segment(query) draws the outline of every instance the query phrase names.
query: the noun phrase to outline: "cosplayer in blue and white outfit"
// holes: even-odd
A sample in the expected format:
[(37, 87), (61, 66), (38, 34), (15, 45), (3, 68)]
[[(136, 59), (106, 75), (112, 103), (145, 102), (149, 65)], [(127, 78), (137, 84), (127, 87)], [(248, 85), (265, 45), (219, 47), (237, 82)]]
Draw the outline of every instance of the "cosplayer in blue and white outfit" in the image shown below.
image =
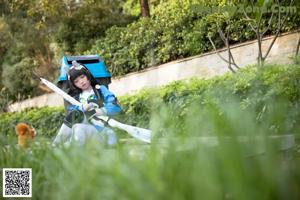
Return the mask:
[(106, 86), (102, 85), (98, 85), (96, 81), (86, 67), (75, 62), (68, 72), (68, 82), (70, 89), (69, 94), (82, 103), (82, 106), (68, 105), (66, 106), (67, 112), (64, 122), (53, 142), (54, 145), (61, 143), (69, 144), (71, 141), (75, 141), (83, 145), (88, 138), (93, 138), (101, 142), (105, 142), (110, 145), (116, 144), (117, 140), (116, 135), (113, 130), (107, 127), (94, 125), (90, 123), (88, 119), (96, 115), (101, 115), (112, 116), (118, 114), (121, 110), (120, 106), (117, 104), (117, 100), (114, 94), (108, 90)]

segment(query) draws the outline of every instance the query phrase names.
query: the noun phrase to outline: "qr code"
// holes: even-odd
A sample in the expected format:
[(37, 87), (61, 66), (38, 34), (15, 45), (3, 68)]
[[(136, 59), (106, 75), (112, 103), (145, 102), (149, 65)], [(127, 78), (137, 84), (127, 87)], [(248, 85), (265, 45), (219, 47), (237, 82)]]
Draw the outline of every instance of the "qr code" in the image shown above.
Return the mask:
[(3, 197), (32, 197), (32, 172), (31, 168), (3, 168)]

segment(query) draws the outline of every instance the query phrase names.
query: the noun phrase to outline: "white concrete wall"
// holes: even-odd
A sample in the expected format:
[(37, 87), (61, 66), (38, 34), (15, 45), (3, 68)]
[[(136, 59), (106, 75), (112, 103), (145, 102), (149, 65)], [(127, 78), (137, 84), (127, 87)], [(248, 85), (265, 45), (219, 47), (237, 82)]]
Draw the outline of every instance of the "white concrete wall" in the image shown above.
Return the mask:
[(15, 103), (9, 106), (8, 109), (11, 112), (24, 110), (25, 108), (36, 107), (53, 106), (51, 107), (60, 106), (64, 104), (63, 98), (58, 95), (54, 93), (49, 93), (51, 94), (45, 94), (40, 96), (25, 100), (21, 102)]
[[(227, 63), (222, 60), (215, 52), (212, 52), (171, 62), (158, 66), (149, 68), (143, 71), (131, 73), (120, 78), (114, 78), (109, 88), (118, 95), (123, 95), (127, 93), (132, 93), (139, 90), (144, 87), (158, 86), (167, 84), (172, 81), (177, 80), (185, 79), (193, 77), (209, 78), (217, 75), (221, 75), (229, 71)], [(297, 42), (300, 36), (300, 33), (292, 33), (283, 35), (277, 39), (267, 59), (267, 62), (274, 63), (290, 63), (291, 59), (289, 57), (295, 54)], [(258, 48), (256, 40), (236, 45), (231, 47), (233, 56), (237, 64), (241, 67), (251, 64), (255, 64), (257, 56)], [(265, 51), (274, 37), (264, 38), (263, 45), (263, 52), (267, 52)], [(218, 51), (225, 59), (229, 56), (225, 48)]]
[[(221, 75), (229, 71), (227, 63), (220, 59), (218, 55), (214, 52), (211, 52), (171, 62), (158, 66), (152, 67), (142, 71), (131, 73), (119, 78), (114, 78), (109, 86), (111, 91), (115, 93), (118, 97), (125, 94), (131, 94), (145, 87), (161, 86), (169, 83), (175, 80), (187, 79), (192, 77), (209, 78), (217, 75)], [(294, 55), (296, 51), (297, 42), (300, 36), (300, 32), (282, 34), (276, 41), (267, 59), (267, 62), (272, 63), (279, 63), (283, 64), (292, 62), (290, 57)], [(241, 67), (251, 64), (255, 64), (258, 50), (256, 40), (231, 46), (233, 56), (237, 64)], [(55, 94), (47, 94), (42, 96), (29, 99), (25, 101), (16, 103), (9, 106), (9, 111), (17, 111), (29, 107), (58, 106), (63, 105), (63, 99), (59, 96)], [(263, 44), (263, 52), (265, 53), (273, 37), (269, 37), (264, 39)], [(229, 57), (225, 48), (218, 51), (224, 58)]]

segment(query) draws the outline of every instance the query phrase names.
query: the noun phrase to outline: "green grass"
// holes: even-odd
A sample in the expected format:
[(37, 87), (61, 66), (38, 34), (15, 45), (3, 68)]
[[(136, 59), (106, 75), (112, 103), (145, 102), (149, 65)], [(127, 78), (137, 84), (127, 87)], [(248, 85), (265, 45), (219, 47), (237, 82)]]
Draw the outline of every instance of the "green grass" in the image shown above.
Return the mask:
[[(90, 140), (84, 147), (72, 146), (68, 148), (61, 147), (53, 148), (49, 145), (49, 140), (45, 139), (35, 143), (28, 150), (21, 150), (12, 146), (8, 149), (2, 148), (0, 154), (0, 161), (1, 167), (28, 167), (33, 169), (33, 199), (296, 199), (300, 197), (299, 188), (300, 173), (299, 169), (300, 157), (296, 147), (282, 151), (266, 136), (272, 134), (269, 126), (271, 122), (257, 123), (255, 119), (255, 114), (246, 109), (240, 109), (237, 102), (233, 100), (231, 104), (211, 104), (203, 106), (192, 105), (190, 116), (182, 123), (188, 124), (185, 134), (175, 135), (178, 123), (183, 122), (177, 121), (169, 122), (167, 108), (153, 116), (151, 126), (157, 136), (151, 145), (137, 144), (120, 144), (113, 148), (109, 148)], [(219, 145), (215, 146), (206, 145), (202, 143), (186, 146), (186, 142), (189, 138), (210, 135), (219, 139)], [(239, 142), (236, 138), (242, 136), (263, 136), (259, 142), (253, 140), (246, 143)], [(163, 146), (161, 142), (161, 130), (167, 131)], [(265, 115), (274, 116), (276, 112), (271, 111)], [(228, 135), (232, 139), (223, 139)]]
[[(147, 124), (153, 131), (153, 141), (151, 145), (135, 142), (121, 143), (112, 148), (89, 140), (85, 146), (79, 147), (74, 144), (68, 148), (62, 147), (53, 148), (49, 144), (52, 136), (46, 133), (40, 135), (30, 148), (23, 150), (16, 148), (13, 144), (9, 147), (2, 146), (0, 152), (0, 167), (27, 167), (32, 168), (33, 176), (33, 199), (137, 199), (239, 199), (300, 199), (300, 155), (299, 140), (300, 132), (299, 121), (300, 117), (298, 84), (299, 80), (299, 68), (294, 66), (293, 71), (280, 68), (269, 69), (258, 71), (248, 69), (232, 78), (224, 77), (212, 80), (209, 84), (193, 82), (189, 83), (194, 85), (191, 95), (185, 91), (191, 88), (177, 83), (164, 88), (165, 92), (160, 97), (163, 101), (144, 95), (140, 97), (133, 97), (134, 104), (128, 116), (132, 116), (136, 113), (147, 114), (147, 118), (136, 116), (137, 124)], [(288, 135), (292, 136), (292, 144), (283, 139), (273, 140), (270, 136), (283, 136)], [(9, 135), (9, 139), (2, 140), (4, 144), (16, 142), (16, 135)], [(198, 139), (208, 138), (218, 142), (202, 142)], [(159, 102), (153, 108), (149, 108), (152, 102)], [(55, 116), (60, 120), (60, 113)], [(289, 147), (282, 150), (282, 145)], [(240, 138), (249, 138), (244, 141)], [(210, 88), (204, 90), (203, 86)], [(141, 104), (145, 99), (145, 105)]]

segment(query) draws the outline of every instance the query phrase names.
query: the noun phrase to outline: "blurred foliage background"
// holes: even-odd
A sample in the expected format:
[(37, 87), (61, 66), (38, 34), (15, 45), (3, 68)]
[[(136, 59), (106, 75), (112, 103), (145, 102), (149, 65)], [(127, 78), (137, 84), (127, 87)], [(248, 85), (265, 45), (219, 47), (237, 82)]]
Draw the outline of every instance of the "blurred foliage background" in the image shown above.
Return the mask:
[(8, 0), (3, 0), (0, 4), (0, 30), (1, 34), (0, 59), (0, 67), (1, 77), (0, 88), (8, 94), (8, 100), (13, 101), (19, 100), (38, 95), (45, 91), (37, 88), (37, 81), (30, 81), (33, 69), (46, 78), (52, 81), (57, 78), (59, 68), (60, 60), (63, 55), (68, 55), (81, 54), (92, 46), (95, 40), (104, 36), (105, 31), (110, 27), (114, 25), (122, 27), (138, 18), (124, 12), (122, 7), (125, 1), (117, 0), (112, 1), (106, 0), (88, 0), (84, 1), (68, 0), (61, 1), (53, 0), (12, 1)]
[[(223, 47), (224, 44), (218, 34), (218, 28), (229, 31), (229, 44), (233, 44), (256, 38), (255, 33), (250, 27), (249, 22), (241, 12), (232, 12), (227, 9), (217, 12), (206, 11), (208, 7), (221, 8), (248, 6), (252, 5), (251, 1), (235, 0), (213, 0), (209, 1), (199, 0), (148, 0), (150, 8), (150, 17), (141, 17), (140, 0), (134, 0), (43, 0), (21, 1), (1, 0), (0, 5), (0, 69), (1, 77), (0, 82), (1, 108), (10, 103), (47, 92), (34, 81), (31, 76), (32, 70), (36, 71), (44, 77), (55, 82), (58, 75), (61, 56), (66, 55), (100, 54), (106, 63), (113, 76), (118, 76), (177, 59), (203, 53), (213, 49), (207, 37), (211, 37), (218, 48)], [(297, 30), (300, 24), (300, 12), (290, 12), (287, 17), (281, 32)], [(278, 13), (275, 13), (266, 35), (274, 34), (278, 23)], [(271, 13), (263, 13), (262, 28), (267, 28)], [(264, 6), (266, 2), (270, 3), (274, 1), (252, 1), (254, 6)], [(290, 0), (280, 0), (280, 5), (289, 6)], [(299, 1), (294, 1), (292, 5), (300, 10)], [(248, 13), (251, 18), (255, 19), (257, 13)]]

